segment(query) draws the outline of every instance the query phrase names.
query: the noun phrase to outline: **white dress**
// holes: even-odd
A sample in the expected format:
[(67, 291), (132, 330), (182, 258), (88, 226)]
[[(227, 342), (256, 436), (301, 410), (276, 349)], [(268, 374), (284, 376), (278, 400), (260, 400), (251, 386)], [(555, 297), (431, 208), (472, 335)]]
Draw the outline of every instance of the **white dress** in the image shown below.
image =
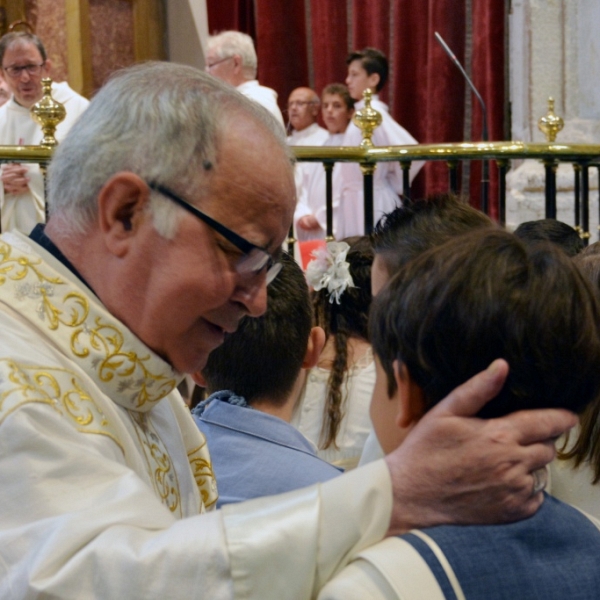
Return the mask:
[[(317, 453), (319, 457), (341, 468), (350, 469), (357, 466), (367, 437), (372, 428), (369, 412), (370, 403), (375, 382), (376, 372), (372, 353), (370, 349), (348, 372), (342, 385), (342, 393), (345, 398), (342, 407), (343, 415), (336, 440), (337, 450), (333, 445), (326, 449), (319, 449)], [(293, 415), (291, 423), (312, 442), (319, 448), (319, 443), (323, 421), (327, 387), (330, 371), (316, 366), (308, 372), (305, 388)]]
[[(36, 224), (45, 221), (44, 181), (38, 165), (25, 163), (29, 172), (29, 193), (15, 195), (4, 193), (4, 187), (0, 185), (1, 228), (3, 232), (15, 229), (28, 234)], [(31, 117), (29, 109), (22, 107), (12, 98), (0, 108), (0, 145), (38, 145), (44, 137), (41, 128)], [(88, 106), (89, 101), (72, 90), (66, 82), (52, 84), (52, 94), (54, 99), (65, 106), (66, 118), (57, 127), (55, 138), (61, 142), (75, 122)]]
[(211, 464), (204, 439), (174, 386), (181, 377), (128, 330), (71, 271), (45, 250), (18, 232), (0, 236), (0, 508), (0, 599), (37, 597), (69, 599), (108, 598), (147, 599), (152, 598), (230, 600), (234, 598), (263, 599), (309, 599), (360, 550), (383, 538), (389, 524), (393, 499), (389, 472), (384, 462), (281, 497), (266, 498), (207, 512), (216, 500)]
[[(340, 163), (335, 171), (334, 188), (336, 192), (334, 200), (334, 237), (339, 240), (349, 236), (364, 234), (364, 179), (358, 163)], [(374, 224), (385, 213), (389, 212), (400, 205), (399, 195), (403, 190), (403, 179), (402, 170), (398, 162), (379, 162), (373, 177), (374, 211)], [(370, 106), (382, 114), (382, 124), (375, 129), (372, 139), (374, 146), (409, 145), (418, 144), (417, 140), (395, 121), (389, 114), (387, 106), (374, 95)], [(362, 139), (362, 132), (352, 121), (346, 130), (343, 142), (343, 146), (359, 146)], [(411, 182), (424, 163), (420, 161), (411, 163), (410, 178)], [(355, 106), (356, 112), (364, 107), (364, 101), (360, 101)]]

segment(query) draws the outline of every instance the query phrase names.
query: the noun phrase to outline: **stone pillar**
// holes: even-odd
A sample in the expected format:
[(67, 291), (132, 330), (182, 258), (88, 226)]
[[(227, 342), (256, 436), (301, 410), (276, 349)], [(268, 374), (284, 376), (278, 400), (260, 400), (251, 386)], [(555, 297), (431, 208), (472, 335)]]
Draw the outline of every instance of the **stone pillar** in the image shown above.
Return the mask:
[[(594, 29), (600, 21), (600, 3), (587, 0), (512, 0), (509, 21), (510, 94), (512, 119), (512, 139), (527, 142), (546, 142), (544, 137), (537, 127), (538, 118), (546, 114), (548, 96), (555, 98), (555, 112), (564, 119), (565, 125), (555, 141), (569, 143), (600, 144), (600, 62), (594, 58), (600, 55), (600, 37)], [(528, 160), (518, 164), (515, 160), (507, 178), (507, 225), (513, 227), (524, 221), (544, 218), (544, 170), (541, 162)], [(561, 163), (557, 175), (557, 219), (574, 225), (574, 172), (570, 165)], [(590, 169), (590, 223), (591, 241), (598, 240), (598, 178), (596, 169)]]

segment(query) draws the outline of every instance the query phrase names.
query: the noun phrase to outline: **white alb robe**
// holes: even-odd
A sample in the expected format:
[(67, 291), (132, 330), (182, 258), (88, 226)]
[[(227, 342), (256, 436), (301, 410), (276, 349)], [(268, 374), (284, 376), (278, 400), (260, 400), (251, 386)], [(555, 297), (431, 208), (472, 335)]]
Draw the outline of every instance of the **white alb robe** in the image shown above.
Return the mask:
[(54, 597), (62, 600), (87, 598), (252, 599), (310, 598), (359, 551), (383, 537), (390, 520), (392, 500), (390, 474), (382, 461), (332, 481), (273, 498), (265, 498), (201, 514), (214, 505), (216, 494), (207, 447), (175, 387), (179, 376), (105, 309), (96, 296), (57, 259), (18, 231), (0, 236), (0, 507), (0, 598)]
[[(45, 221), (45, 206), (43, 177), (37, 164), (23, 164), (28, 168), (29, 192), (17, 195), (4, 193), (4, 187), (0, 185), (1, 228), (3, 232), (15, 229), (28, 234), (36, 224)], [(29, 109), (20, 105), (12, 98), (0, 108), (0, 145), (39, 145), (43, 138), (41, 127), (31, 117)], [(66, 117), (57, 127), (55, 137), (60, 142), (66, 135), (76, 120), (87, 108), (89, 101), (72, 90), (66, 82), (52, 84), (52, 97), (65, 106)]]
[(285, 128), (284, 120), (280, 109), (277, 102), (278, 95), (276, 91), (265, 86), (260, 85), (257, 80), (248, 80), (236, 87), (236, 89), (247, 97), (261, 105), (269, 111), (284, 128)]
[[(298, 220), (303, 216), (313, 214), (308, 195), (308, 187), (310, 180), (314, 178), (323, 168), (321, 163), (305, 162), (299, 161), (295, 167), (295, 181), (297, 198), (297, 202), (294, 217), (294, 225), (296, 225)], [(293, 130), (287, 139), (289, 146), (320, 146), (324, 145), (329, 136), (327, 130), (321, 127), (315, 122), (308, 127), (300, 131)], [(296, 227), (296, 236), (299, 241), (324, 238), (324, 232), (306, 231)]]
[[(336, 193), (334, 199), (334, 235), (337, 240), (350, 236), (364, 234), (364, 179), (358, 163), (340, 163), (335, 171), (334, 186)], [(374, 224), (385, 213), (389, 212), (400, 205), (399, 195), (403, 190), (403, 178), (401, 166), (396, 162), (378, 162), (373, 178)], [(370, 105), (382, 115), (382, 123), (374, 131), (372, 139), (374, 146), (409, 145), (418, 144), (417, 140), (394, 120), (389, 114), (387, 105), (381, 102), (375, 94)], [(346, 130), (342, 146), (359, 146), (362, 139), (362, 132), (352, 121)], [(409, 174), (411, 182), (424, 163), (420, 161), (412, 163)], [(356, 113), (364, 107), (364, 100), (355, 105)]]

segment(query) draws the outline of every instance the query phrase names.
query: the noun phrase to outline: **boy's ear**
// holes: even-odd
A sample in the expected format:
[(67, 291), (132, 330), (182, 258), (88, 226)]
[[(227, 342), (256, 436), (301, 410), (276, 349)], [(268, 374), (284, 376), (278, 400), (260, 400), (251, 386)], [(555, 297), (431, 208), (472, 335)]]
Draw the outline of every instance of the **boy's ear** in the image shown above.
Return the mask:
[(370, 88), (372, 89), (373, 93), (376, 93), (376, 90), (381, 78), (380, 79), (380, 75), (377, 73), (372, 73), (372, 74), (368, 76), (367, 82), (368, 82)]
[(310, 332), (306, 351), (302, 365), (302, 368), (308, 369), (314, 367), (317, 363), (326, 341), (326, 335), (324, 330), (320, 327), (313, 327)]
[(394, 373), (400, 402), (400, 409), (397, 416), (397, 425), (402, 428), (406, 428), (416, 423), (425, 414), (425, 400), (422, 388), (414, 381), (405, 365), (396, 360), (393, 364)]

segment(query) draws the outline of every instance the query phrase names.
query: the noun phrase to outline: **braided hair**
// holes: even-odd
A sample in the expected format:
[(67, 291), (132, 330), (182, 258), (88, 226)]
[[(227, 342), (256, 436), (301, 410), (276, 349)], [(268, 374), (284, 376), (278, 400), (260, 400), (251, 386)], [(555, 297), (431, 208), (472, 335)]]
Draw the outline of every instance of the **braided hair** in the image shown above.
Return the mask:
[(313, 293), (313, 308), (317, 325), (324, 329), (328, 338), (334, 335), (334, 358), (328, 382), (319, 447), (325, 449), (332, 447), (337, 448), (336, 439), (344, 413), (345, 396), (341, 391), (349, 367), (348, 360), (348, 342), (351, 337), (368, 341), (368, 316), (371, 299), (371, 268), (374, 257), (374, 253), (370, 238), (366, 236), (353, 236), (343, 240), (350, 245), (346, 258), (355, 287), (348, 287), (341, 296), (339, 304), (330, 301), (330, 296), (326, 288)]

